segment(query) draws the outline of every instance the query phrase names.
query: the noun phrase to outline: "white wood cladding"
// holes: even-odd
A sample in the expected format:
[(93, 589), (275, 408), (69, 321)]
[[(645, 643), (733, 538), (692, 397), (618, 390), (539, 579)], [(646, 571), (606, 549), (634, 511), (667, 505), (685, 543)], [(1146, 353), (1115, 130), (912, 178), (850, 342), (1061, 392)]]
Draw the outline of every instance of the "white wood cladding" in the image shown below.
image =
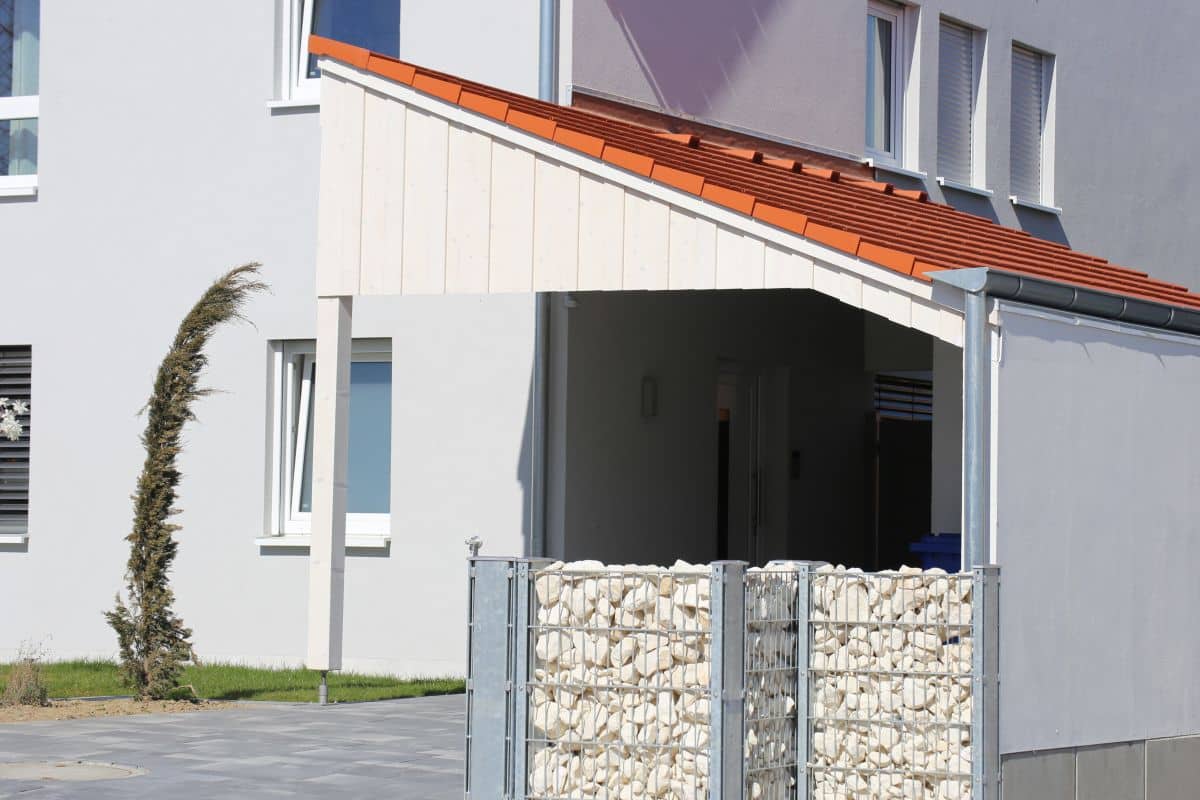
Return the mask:
[(961, 346), (961, 316), (942, 314), (929, 286), (654, 183), (453, 107), (439, 108), (438, 101), (362, 76), (363, 85), (332, 74), (343, 68), (333, 64), (324, 76), (322, 120), (323, 132), (317, 292), (319, 296), (554, 291), (744, 289), (781, 288), (813, 289)]

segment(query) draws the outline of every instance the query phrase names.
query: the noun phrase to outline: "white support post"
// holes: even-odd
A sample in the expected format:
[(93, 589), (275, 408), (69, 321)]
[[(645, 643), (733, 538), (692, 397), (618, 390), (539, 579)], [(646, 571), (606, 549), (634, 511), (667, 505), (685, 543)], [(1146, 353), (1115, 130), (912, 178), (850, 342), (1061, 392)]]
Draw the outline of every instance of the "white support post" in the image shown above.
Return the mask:
[(352, 298), (347, 296), (317, 298), (317, 335), (313, 442), (311, 535), (307, 665), (309, 669), (324, 671), (341, 669), (347, 493), (348, 444), (351, 344)]

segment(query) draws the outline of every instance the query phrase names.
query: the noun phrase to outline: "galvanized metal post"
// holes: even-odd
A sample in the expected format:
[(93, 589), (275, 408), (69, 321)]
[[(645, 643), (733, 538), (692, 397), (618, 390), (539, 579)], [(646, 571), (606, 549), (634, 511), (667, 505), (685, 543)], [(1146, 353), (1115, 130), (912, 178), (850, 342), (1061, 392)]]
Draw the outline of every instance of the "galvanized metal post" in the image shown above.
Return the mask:
[(712, 563), (711, 586), (712, 663), (710, 672), (711, 718), (709, 774), (709, 796), (726, 800), (741, 800), (744, 796), (744, 744), (745, 650), (745, 593), (744, 580), (746, 563), (738, 561), (721, 561)]
[(478, 557), (469, 559), (469, 637), (467, 699), (467, 740), (465, 797), (490, 799), (507, 797), (510, 785), (512, 684), (511, 677), (511, 660), (514, 564), (510, 559)]
[(989, 371), (987, 316), (987, 296), (983, 291), (969, 292), (965, 293), (964, 367), (963, 382), (964, 413), (963, 422), (964, 450), (963, 473), (964, 525), (962, 569), (968, 570), (987, 561), (986, 548), (986, 435), (988, 421), (985, 416)]
[(797, 683), (795, 694), (796, 700), (796, 740), (797, 744), (796, 773), (797, 800), (809, 800), (809, 782), (808, 765), (811, 760), (811, 741), (809, 715), (810, 692), (809, 687), (811, 596), (811, 581), (812, 565), (807, 563), (797, 564), (798, 593), (797, 598), (797, 618), (798, 622), (796, 655)]
[(512, 751), (512, 774), (509, 785), (511, 798), (522, 798), (526, 796), (527, 767), (528, 707), (528, 687), (530, 675), (530, 653), (529, 630), (532, 610), (531, 601), (531, 564), (529, 560), (520, 560), (516, 566), (515, 599), (512, 630), (512, 685), (514, 690), (510, 695), (512, 703), (512, 730), (510, 736)]
[(972, 800), (1000, 800), (999, 701), (999, 567), (994, 565), (976, 567), (973, 571), (972, 602), (972, 695), (973, 699), (971, 741), (972, 745)]

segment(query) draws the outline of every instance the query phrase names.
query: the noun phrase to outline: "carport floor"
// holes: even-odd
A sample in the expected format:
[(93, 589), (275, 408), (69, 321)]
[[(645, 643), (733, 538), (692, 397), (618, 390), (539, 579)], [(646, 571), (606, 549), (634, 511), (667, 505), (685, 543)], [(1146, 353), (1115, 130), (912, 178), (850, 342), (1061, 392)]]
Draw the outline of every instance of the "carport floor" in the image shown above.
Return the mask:
[(254, 798), (303, 797), (307, 798), (398, 797), (414, 800), (462, 796), (465, 700), (459, 695), (344, 705), (265, 704), (220, 711), (116, 717), (0, 725), (0, 762), (80, 760), (145, 768), (148, 774), (117, 780), (78, 782), (0, 780), (0, 798), (174, 798), (182, 800), (221, 797)]

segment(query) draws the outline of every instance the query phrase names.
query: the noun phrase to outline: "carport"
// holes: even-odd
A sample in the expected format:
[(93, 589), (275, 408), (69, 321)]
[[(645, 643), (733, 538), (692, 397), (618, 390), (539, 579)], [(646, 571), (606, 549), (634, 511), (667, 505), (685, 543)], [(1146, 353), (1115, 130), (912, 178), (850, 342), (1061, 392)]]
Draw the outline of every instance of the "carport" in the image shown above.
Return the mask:
[[(879, 411), (873, 381), (929, 383), (932, 445), (924, 473), (934, 529), (961, 517), (964, 566), (997, 562), (1002, 568), (1002, 749), (1007, 753), (1200, 732), (1200, 695), (1175, 692), (1200, 654), (1196, 636), (1176, 636), (1200, 598), (1190, 564), (1196, 564), (1200, 469), (1189, 453), (1197, 424), (1186, 399), (1200, 384), (1200, 298), (1179, 287), (934, 203), (917, 193), (762, 151), (712, 144), (684, 131), (656, 130), (503, 92), (314, 36), (311, 51), (323, 56), (321, 181), (317, 276), (318, 335), (316, 384), (308, 667), (340, 669), (345, 534), (347, 409), (353, 297), (366, 295), (544, 293), (547, 425), (535, 443), (548, 468), (536, 498), (545, 533), (533, 551), (667, 560), (664, 547), (693, 558), (843, 557), (881, 562), (869, 522), (859, 522), (856, 547), (838, 549), (845, 518), (815, 512), (830, 492), (810, 491), (832, 452), (863, 446), (862, 419)], [(1155, 649), (1157, 660), (1112, 658), (1112, 646)], [(840, 424), (856, 432), (823, 444), (814, 440)], [(750, 445), (757, 448), (748, 468), (734, 466)], [(731, 448), (721, 462), (720, 435)], [(855, 502), (850, 489), (835, 503)]]

